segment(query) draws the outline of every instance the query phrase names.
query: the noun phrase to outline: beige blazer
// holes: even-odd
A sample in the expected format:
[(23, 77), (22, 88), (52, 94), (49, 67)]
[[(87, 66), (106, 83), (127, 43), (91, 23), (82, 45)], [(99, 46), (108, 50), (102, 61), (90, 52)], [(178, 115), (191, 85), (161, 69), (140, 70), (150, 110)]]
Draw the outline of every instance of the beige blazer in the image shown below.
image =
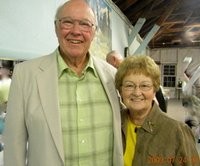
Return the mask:
[[(5, 125), (4, 140), (5, 145), (4, 156), (4, 166), (64, 166), (64, 155), (62, 139), (61, 122), (59, 112), (58, 95), (57, 74), (56, 51), (50, 55), (45, 56), (16, 65), (14, 71), (10, 91)], [(123, 166), (123, 153), (121, 139), (121, 131), (120, 108), (118, 98), (114, 84), (114, 78), (115, 72), (114, 68), (109, 65), (104, 61), (96, 57), (92, 57), (94, 61), (94, 65), (98, 73), (107, 94), (112, 106), (113, 112), (114, 139), (113, 166)], [(26, 158), (28, 158), (28, 164), (26, 164)], [(28, 151), (26, 150), (28, 145)], [(27, 146), (27, 141), (29, 142)]]

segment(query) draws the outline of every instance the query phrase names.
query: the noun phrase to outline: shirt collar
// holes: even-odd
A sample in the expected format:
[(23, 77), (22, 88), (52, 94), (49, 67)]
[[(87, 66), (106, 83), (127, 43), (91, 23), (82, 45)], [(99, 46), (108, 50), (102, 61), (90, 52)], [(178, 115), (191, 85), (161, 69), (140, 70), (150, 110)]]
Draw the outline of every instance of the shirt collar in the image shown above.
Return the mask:
[[(69, 67), (65, 62), (60, 54), (59, 50), (57, 48), (56, 53), (57, 58), (58, 74), (59, 79), (62, 75), (63, 73), (63, 72), (67, 71), (71, 71), (72, 72)], [(86, 71), (91, 72), (93, 73), (95, 77), (97, 77), (97, 73), (94, 66), (94, 62), (89, 52), (88, 51), (87, 56), (89, 56), (89, 60), (86, 66), (83, 71), (83, 73), (86, 73)]]

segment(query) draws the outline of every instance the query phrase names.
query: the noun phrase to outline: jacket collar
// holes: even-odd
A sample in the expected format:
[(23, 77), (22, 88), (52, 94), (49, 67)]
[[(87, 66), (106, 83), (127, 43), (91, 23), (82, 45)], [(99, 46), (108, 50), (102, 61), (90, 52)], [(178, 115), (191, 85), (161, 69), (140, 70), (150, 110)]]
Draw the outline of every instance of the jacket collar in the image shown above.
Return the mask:
[[(162, 115), (162, 113), (157, 104), (154, 101), (152, 109), (146, 118), (143, 124), (139, 130), (144, 130), (149, 133), (151, 134), (155, 134), (156, 133), (158, 128), (157, 129), (158, 125), (158, 120), (161, 113)], [(125, 135), (126, 135), (127, 118), (128, 118), (129, 114), (128, 116), (128, 110), (123, 110), (122, 113), (122, 130)]]

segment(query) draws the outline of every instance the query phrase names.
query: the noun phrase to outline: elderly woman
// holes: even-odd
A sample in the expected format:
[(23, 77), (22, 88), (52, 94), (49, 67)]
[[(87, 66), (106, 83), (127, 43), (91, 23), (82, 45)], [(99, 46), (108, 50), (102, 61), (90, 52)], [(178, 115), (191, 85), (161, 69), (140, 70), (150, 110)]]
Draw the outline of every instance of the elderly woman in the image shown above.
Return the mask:
[(156, 166), (154, 165), (163, 166), (199, 166), (200, 162), (198, 153), (196, 149), (194, 137), (189, 127), (183, 123), (172, 119), (162, 112), (154, 100), (155, 94), (160, 86), (160, 69), (149, 56), (130, 56), (123, 61), (119, 67), (115, 79), (116, 87), (120, 93), (122, 101), (127, 109), (122, 111), (122, 128), (124, 147), (124, 158), (125, 166)]

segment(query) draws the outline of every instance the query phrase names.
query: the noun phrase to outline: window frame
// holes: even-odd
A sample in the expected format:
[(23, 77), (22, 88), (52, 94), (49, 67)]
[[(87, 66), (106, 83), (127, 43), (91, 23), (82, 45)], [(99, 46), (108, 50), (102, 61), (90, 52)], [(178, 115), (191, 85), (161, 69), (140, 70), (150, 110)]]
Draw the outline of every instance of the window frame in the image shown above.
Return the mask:
[[(176, 86), (176, 79), (177, 65), (174, 63), (166, 63), (162, 64), (162, 83), (163, 87), (170, 88), (175, 88)], [(168, 66), (168, 70), (167, 68)]]

